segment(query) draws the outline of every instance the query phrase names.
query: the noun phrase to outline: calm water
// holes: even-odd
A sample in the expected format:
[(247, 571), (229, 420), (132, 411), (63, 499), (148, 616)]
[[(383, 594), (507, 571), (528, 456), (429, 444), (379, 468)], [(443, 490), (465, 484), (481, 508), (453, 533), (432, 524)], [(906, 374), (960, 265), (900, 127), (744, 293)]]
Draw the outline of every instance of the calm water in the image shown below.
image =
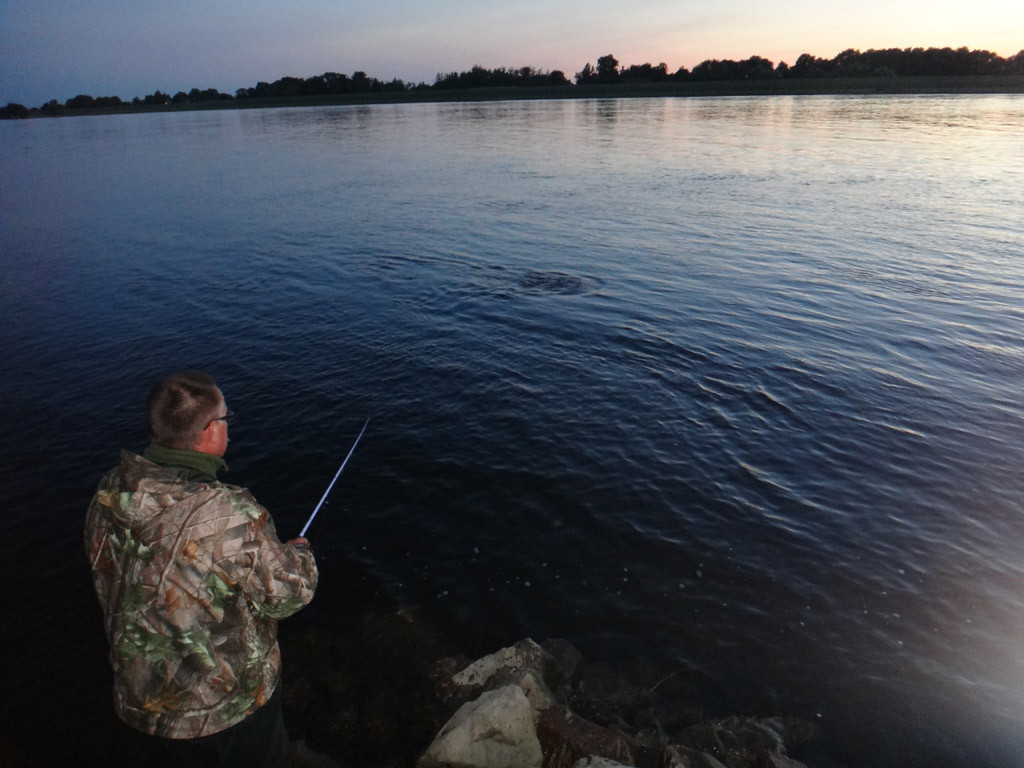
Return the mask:
[[(339, 607), (354, 590), (375, 588), (456, 632), (469, 654), (482, 654), (525, 637), (568, 637), (590, 660), (643, 669), (714, 711), (809, 716), (824, 728), (824, 761), (873, 766), (1024, 765), (1024, 237), (1024, 97), (802, 97), (413, 105), (77, 118), (0, 124), (0, 225), (4, 504), (6, 738), (46, 732), (76, 748), (77, 730), (52, 725), (62, 712), (106, 706), (105, 653), (80, 547), (80, 521), (92, 489), (121, 447), (142, 448), (141, 403), (154, 376), (187, 365), (215, 372), (234, 411), (229, 480), (251, 486), (289, 537), (300, 528), (367, 415), (373, 418), (363, 443), (311, 534), (325, 577), (305, 620), (330, 627), (350, 619)], [(353, 561), (372, 578), (355, 584), (330, 576)]]

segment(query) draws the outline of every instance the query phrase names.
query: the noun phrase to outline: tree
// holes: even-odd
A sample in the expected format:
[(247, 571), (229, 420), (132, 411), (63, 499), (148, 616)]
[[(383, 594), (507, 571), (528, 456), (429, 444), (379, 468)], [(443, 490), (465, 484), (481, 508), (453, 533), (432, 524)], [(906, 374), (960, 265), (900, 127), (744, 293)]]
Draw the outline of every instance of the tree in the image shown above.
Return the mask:
[(619, 78), (619, 71), (618, 67), (619, 63), (610, 53), (599, 58), (597, 62), (597, 78), (599, 83), (611, 83), (616, 82)]
[(770, 79), (775, 77), (775, 72), (773, 62), (762, 57), (758, 56), (753, 56), (737, 64), (737, 73), (739, 77), (746, 79)]
[(24, 119), (30, 117), (30, 112), (27, 107), (19, 103), (9, 102), (6, 107), (0, 108), (0, 119)]
[(582, 85), (589, 84), (596, 81), (597, 75), (590, 63), (586, 63), (583, 70), (575, 75), (575, 80), (577, 85)]
[(202, 102), (232, 100), (232, 95), (222, 93), (214, 88), (209, 88), (201, 91), (197, 88), (193, 88), (187, 95), (187, 101), (194, 102)]
[(624, 82), (663, 82), (668, 79), (667, 64), (661, 63), (656, 66), (652, 66), (649, 62), (641, 65), (632, 65), (627, 68), (622, 69), (620, 73), (620, 80)]
[(827, 68), (830, 66), (831, 62), (817, 58), (810, 54), (805, 53), (800, 55), (795, 63), (789, 70), (792, 77), (822, 77), (828, 75)]
[(739, 70), (739, 64), (732, 60), (725, 60), (709, 59), (700, 63), (692, 70), (691, 77), (695, 80), (725, 80), (736, 79), (740, 77)]
[[(470, 71), (458, 73), (452, 72), (446, 74), (438, 73), (435, 79), (434, 87), (440, 89), (494, 87), (531, 87), (569, 84), (562, 71), (546, 72), (527, 66), (515, 68), (497, 68), (492, 70), (475, 64)], [(386, 85), (377, 84), (382, 88), (389, 90), (407, 90), (405, 84), (398, 79)]]
[(95, 106), (95, 100), (91, 95), (80, 94), (67, 100), (65, 106), (70, 109), (81, 109)]
[(371, 82), (366, 73), (361, 71), (357, 71), (353, 73), (351, 80), (353, 92), (369, 92), (371, 89)]
[(350, 79), (347, 75), (333, 72), (326, 72), (320, 77), (323, 87), (323, 92), (330, 94), (338, 94), (350, 92), (352, 87)]
[(869, 67), (860, 51), (855, 49), (846, 49), (838, 54), (832, 61), (832, 63), (837, 73), (841, 76), (854, 76), (867, 74)]
[(1022, 50), (1007, 60), (1007, 71), (1011, 74), (1024, 74), (1024, 48)]

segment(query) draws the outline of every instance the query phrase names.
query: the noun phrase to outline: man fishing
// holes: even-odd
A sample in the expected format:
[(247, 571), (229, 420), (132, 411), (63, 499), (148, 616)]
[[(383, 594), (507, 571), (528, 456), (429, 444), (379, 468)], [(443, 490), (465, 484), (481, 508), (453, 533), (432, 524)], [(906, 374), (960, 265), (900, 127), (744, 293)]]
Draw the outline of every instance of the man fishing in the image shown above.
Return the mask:
[(168, 376), (153, 387), (146, 402), (150, 443), (143, 456), (124, 451), (119, 465), (103, 478), (87, 512), (85, 542), (97, 595), (102, 606), (114, 675), (114, 705), (119, 718), (132, 727), (154, 737), (151, 744), (173, 766), (287, 766), (290, 748), (281, 715), (279, 683), (281, 664), (275, 624), (311, 601), (319, 573), (305, 537), (281, 543), (269, 514), (246, 489), (218, 481), (228, 440), (228, 419), (233, 416), (212, 376), (189, 370)]

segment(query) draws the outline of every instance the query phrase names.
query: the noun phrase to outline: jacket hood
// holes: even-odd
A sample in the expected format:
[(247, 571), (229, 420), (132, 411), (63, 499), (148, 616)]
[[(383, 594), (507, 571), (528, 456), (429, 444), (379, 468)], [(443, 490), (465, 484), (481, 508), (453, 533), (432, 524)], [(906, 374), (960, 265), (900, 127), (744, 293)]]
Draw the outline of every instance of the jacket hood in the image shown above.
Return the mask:
[(112, 471), (97, 493), (98, 502), (110, 509), (117, 523), (138, 532), (169, 507), (182, 500), (193, 496), (198, 492), (221, 484), (211, 481), (198, 471), (181, 467), (163, 467), (134, 453), (123, 451), (120, 465)]

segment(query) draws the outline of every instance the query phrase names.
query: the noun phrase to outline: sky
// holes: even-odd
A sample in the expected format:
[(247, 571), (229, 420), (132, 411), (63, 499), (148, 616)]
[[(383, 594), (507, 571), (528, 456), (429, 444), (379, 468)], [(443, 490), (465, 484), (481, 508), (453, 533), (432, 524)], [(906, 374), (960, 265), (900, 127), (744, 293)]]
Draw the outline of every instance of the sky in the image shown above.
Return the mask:
[(622, 65), (665, 62), (671, 72), (711, 58), (740, 60), (755, 55), (792, 64), (802, 52), (827, 59), (848, 48), (965, 47), (990, 50), (1006, 58), (1024, 49), (1024, 0), (862, 0), (838, 3), (821, 0), (520, 0), (511, 3), (492, 0), (199, 0), (0, 0), (0, 106), (12, 101), (34, 108), (54, 98), (62, 102), (76, 95), (141, 97), (158, 90), (172, 94), (180, 90), (215, 88), (226, 93), (285, 76), (308, 77), (330, 71), (349, 74), (360, 70), (377, 79), (432, 83), (439, 72), (464, 71), (477, 64), (489, 68), (530, 66), (540, 70), (562, 70), (569, 78), (602, 55), (613, 54)]

